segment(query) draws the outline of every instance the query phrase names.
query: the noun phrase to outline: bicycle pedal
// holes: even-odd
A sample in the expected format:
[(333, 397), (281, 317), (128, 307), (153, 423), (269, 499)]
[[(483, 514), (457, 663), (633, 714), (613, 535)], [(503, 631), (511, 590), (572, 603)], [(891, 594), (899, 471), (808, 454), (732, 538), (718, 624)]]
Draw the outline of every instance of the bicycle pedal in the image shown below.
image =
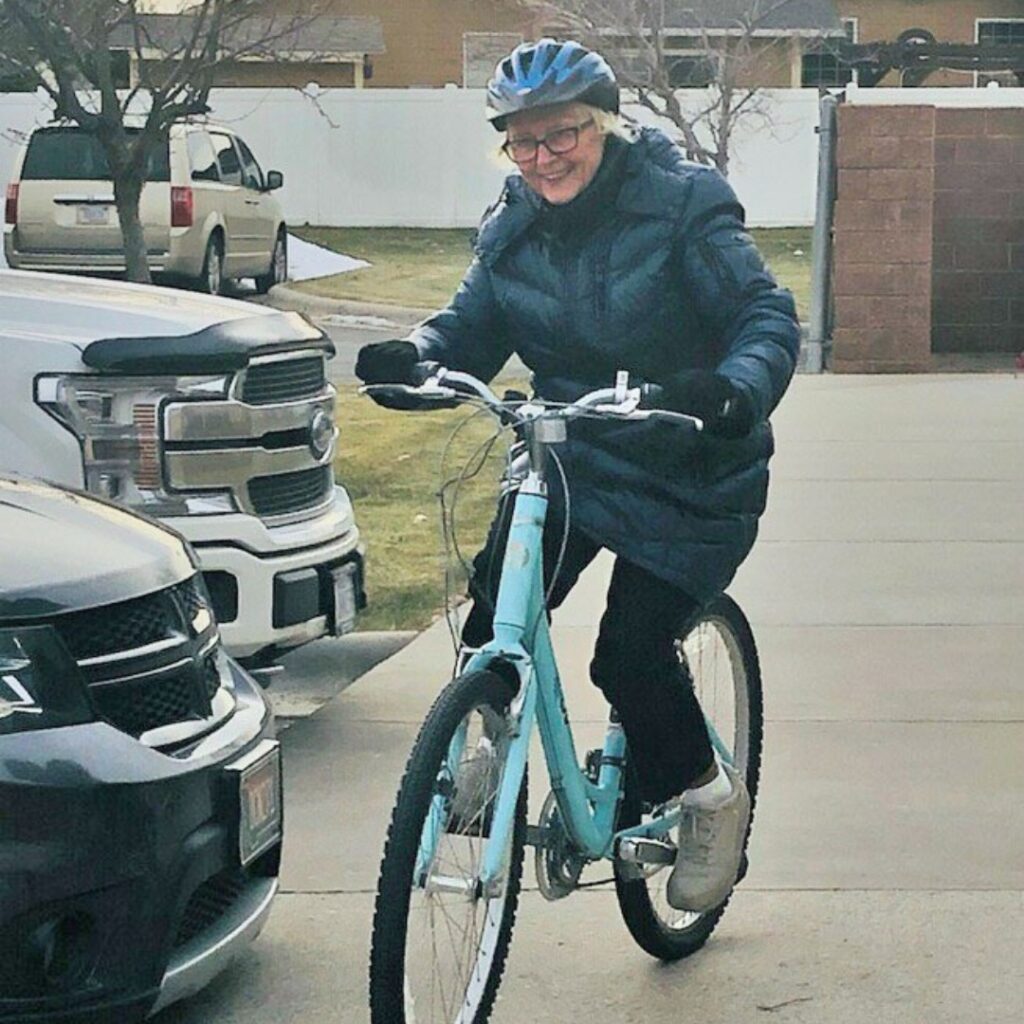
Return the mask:
[(677, 852), (676, 846), (669, 841), (647, 838), (637, 838), (627, 837), (620, 840), (617, 846), (616, 855), (619, 860), (625, 863), (648, 865), (668, 865), (674, 863)]

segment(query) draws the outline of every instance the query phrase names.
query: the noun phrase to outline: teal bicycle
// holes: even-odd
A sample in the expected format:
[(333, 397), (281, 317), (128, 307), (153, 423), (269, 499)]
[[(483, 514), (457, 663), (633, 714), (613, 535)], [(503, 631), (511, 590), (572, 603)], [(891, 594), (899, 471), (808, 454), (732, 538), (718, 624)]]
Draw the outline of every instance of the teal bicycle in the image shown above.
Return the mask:
[[(699, 419), (645, 407), (651, 396), (619, 374), (615, 387), (595, 391), (570, 404), (502, 400), (473, 376), (434, 368), (420, 386), (371, 386), (364, 389), (430, 401), (475, 403), (491, 411), (522, 440), (507, 485), (515, 489), (514, 505), (495, 606), (492, 641), (479, 650), (461, 652), (456, 677), (442, 690), (419, 731), (399, 789), (382, 859), (375, 906), (370, 963), (371, 1024), (484, 1024), (489, 1018), (508, 953), (522, 883), (525, 847), (534, 847), (537, 887), (548, 900), (565, 897), (583, 884), (580, 876), (590, 862), (609, 861), (622, 917), (634, 939), (649, 954), (666, 962), (686, 957), (704, 945), (729, 901), (703, 914), (674, 910), (663, 893), (676, 850), (671, 834), (680, 819), (677, 807), (650, 807), (641, 801), (621, 725), (612, 709), (602, 749), (588, 752), (581, 767), (575, 748), (549, 631), (541, 559), (549, 465), (560, 468), (556, 446), (566, 439), (569, 419), (596, 416), (632, 420), (669, 416), (701, 429)], [(717, 753), (745, 776), (752, 802), (756, 798), (762, 741), (762, 700), (758, 659), (750, 626), (736, 603), (724, 595), (711, 602), (684, 629), (677, 642), (678, 656), (687, 662)], [(531, 735), (536, 723), (552, 786), (534, 826), (527, 825), (527, 766)]]

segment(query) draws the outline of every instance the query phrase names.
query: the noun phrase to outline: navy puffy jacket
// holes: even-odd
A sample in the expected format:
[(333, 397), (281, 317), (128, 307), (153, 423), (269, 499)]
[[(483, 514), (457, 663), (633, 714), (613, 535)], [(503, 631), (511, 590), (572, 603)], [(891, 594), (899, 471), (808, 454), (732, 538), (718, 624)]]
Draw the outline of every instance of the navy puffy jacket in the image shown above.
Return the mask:
[(572, 400), (589, 390), (613, 384), (616, 369), (629, 370), (632, 382), (659, 382), (683, 368), (713, 369), (727, 377), (751, 397), (759, 420), (747, 438), (727, 440), (696, 434), (684, 424), (576, 421), (561, 452), (569, 475), (572, 523), (611, 550), (704, 601), (725, 588), (755, 540), (758, 518), (765, 506), (772, 435), (767, 420), (791, 379), (799, 347), (799, 328), (791, 295), (771, 277), (743, 224), (744, 212), (728, 183), (714, 170), (687, 162), (666, 134), (645, 127), (628, 147), (620, 186), (598, 222), (574, 247), (552, 246), (539, 229), (544, 204), (517, 174), (509, 178), (500, 200), (486, 213), (475, 241), (475, 257), (451, 303), (414, 330), (412, 337), (422, 356), (490, 380), (514, 351), (532, 371), (536, 393), (552, 400)]

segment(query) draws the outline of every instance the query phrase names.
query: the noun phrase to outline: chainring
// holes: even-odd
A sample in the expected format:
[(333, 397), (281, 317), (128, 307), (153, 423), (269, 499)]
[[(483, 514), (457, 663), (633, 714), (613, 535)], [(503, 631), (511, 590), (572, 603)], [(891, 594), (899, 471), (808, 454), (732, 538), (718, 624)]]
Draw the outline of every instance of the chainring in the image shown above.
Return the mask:
[(550, 792), (544, 802), (537, 825), (545, 839), (536, 847), (535, 866), (538, 888), (546, 900), (555, 901), (570, 895), (577, 887), (586, 859), (573, 845), (564, 827), (554, 793)]

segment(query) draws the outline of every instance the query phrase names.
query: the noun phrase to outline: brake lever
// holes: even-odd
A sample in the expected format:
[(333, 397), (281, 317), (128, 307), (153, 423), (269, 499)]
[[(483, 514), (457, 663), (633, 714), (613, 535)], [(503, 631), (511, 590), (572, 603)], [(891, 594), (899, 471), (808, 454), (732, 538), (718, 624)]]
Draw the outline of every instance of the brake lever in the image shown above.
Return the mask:
[(641, 400), (641, 389), (637, 387), (622, 391), (617, 386), (617, 391), (614, 404), (600, 404), (592, 407), (593, 411), (610, 415), (622, 417), (634, 416), (637, 412), (642, 412), (640, 408)]

